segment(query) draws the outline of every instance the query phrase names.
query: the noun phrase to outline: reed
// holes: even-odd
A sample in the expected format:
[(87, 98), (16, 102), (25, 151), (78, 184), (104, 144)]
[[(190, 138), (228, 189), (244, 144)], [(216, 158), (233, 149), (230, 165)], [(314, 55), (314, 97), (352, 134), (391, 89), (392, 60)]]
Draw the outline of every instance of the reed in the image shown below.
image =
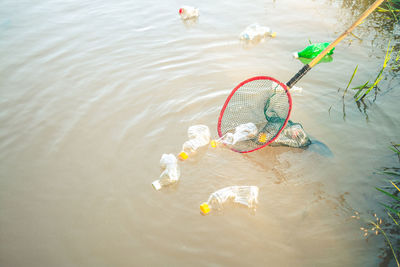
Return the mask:
[[(382, 174), (389, 178), (389, 181), (392, 187), (385, 189), (380, 188), (376, 187), (377, 190), (382, 193), (389, 198), (389, 204), (381, 203), (385, 208), (388, 212), (387, 213), (393, 222), (387, 227), (394, 232), (398, 233), (400, 230), (400, 226), (398, 222), (400, 218), (400, 197), (396, 196), (400, 193), (400, 189), (398, 185), (400, 182), (400, 168), (393, 167), (391, 168), (384, 168)], [(371, 223), (377, 231), (379, 230), (383, 235), (390, 248), (398, 267), (400, 266), (395, 249), (393, 246), (391, 241), (384, 229), (381, 226), (382, 223), (370, 221), (370, 225)], [(400, 163), (400, 144), (392, 143), (390, 149), (397, 154)], [(399, 240), (398, 235), (396, 241), (398, 245)]]
[[(378, 85), (384, 77), (385, 70), (389, 65), (390, 61), (391, 70), (400, 67), (399, 61), (400, 59), (400, 50), (397, 54), (391, 63), (393, 50), (395, 46), (391, 46), (391, 41), (389, 41), (385, 56), (384, 61), (381, 68), (372, 83), (370, 83), (370, 80), (367, 81), (358, 86), (350, 88), (357, 91), (353, 97), (357, 103), (362, 100), (373, 90), (375, 90), (375, 96), (377, 95)], [(349, 88), (358, 69), (358, 64), (355, 68), (351, 77), (342, 96), (343, 100)]]

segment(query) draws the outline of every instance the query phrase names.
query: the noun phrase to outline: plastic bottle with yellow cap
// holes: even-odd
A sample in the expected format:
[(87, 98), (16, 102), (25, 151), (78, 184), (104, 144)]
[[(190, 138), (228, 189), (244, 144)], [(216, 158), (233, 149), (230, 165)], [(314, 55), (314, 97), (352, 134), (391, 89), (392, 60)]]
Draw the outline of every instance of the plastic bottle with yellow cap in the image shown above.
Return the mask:
[(257, 186), (229, 186), (231, 187), (226, 187), (219, 190), (211, 194), (208, 200), (200, 205), (200, 210), (203, 215), (207, 214), (213, 210), (220, 210), (223, 208), (224, 204), (230, 201), (244, 205), (251, 209), (255, 210), (258, 203), (258, 199), (259, 189)]
[(212, 140), (210, 143), (212, 147), (216, 148), (219, 144), (234, 145), (239, 142), (248, 140), (256, 137), (258, 133), (258, 129), (256, 125), (254, 123), (250, 122), (245, 124), (241, 124), (235, 127), (235, 129), (233, 133), (229, 132), (220, 138), (216, 140)]
[(200, 148), (210, 143), (210, 131), (207, 125), (195, 125), (188, 128), (188, 136), (189, 140), (184, 143), (182, 147), (182, 151), (180, 152), (178, 156), (180, 160), (186, 160)]

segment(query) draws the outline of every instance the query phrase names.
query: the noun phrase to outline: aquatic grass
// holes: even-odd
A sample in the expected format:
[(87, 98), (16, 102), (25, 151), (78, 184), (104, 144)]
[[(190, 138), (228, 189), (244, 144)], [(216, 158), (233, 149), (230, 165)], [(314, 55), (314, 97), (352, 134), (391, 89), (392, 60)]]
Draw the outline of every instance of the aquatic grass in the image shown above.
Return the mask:
[(386, 51), (385, 58), (382, 66), (381, 69), (372, 84), (369, 84), (369, 81), (368, 81), (361, 85), (353, 88), (353, 89), (358, 90), (356, 94), (354, 96), (355, 101), (359, 101), (369, 94), (372, 89), (376, 88), (379, 83), (383, 78), (383, 73), (387, 66), (389, 61), (390, 61), (392, 52), (393, 52), (394, 46), (394, 44), (391, 48), (390, 45), (391, 41), (389, 41), (387, 50)]
[(400, 1), (396, 0), (390, 0), (384, 3), (385, 7), (386, 8), (380, 7), (379, 8), (378, 6), (377, 11), (383, 13), (388, 13), (392, 16), (386, 17), (386, 19), (391, 20), (393, 19), (396, 23), (398, 20), (399, 15), (400, 17)]
[[(366, 119), (368, 122), (369, 118), (367, 112), (369, 104), (364, 101), (369, 94), (374, 90), (375, 94), (372, 103), (376, 100), (379, 91), (382, 91), (378, 86), (384, 77), (385, 79), (385, 73), (387, 73), (387, 70), (396, 72), (396, 71), (400, 70), (400, 51), (398, 51), (395, 58), (393, 58), (393, 51), (396, 45), (391, 45), (391, 41), (389, 41), (386, 51), (385, 57), (382, 65), (377, 75), (371, 84), (369, 80), (365, 82), (358, 86), (352, 87), (351, 88), (351, 84), (358, 70), (359, 64), (355, 67), (351, 76), (343, 92), (342, 97), (342, 103), (343, 119), (345, 120), (346, 116), (345, 103), (345, 97), (348, 92), (350, 88), (357, 91), (354, 95), (353, 98), (360, 112), (365, 114)], [(333, 105), (331, 105), (328, 110), (329, 115), (333, 106)], [(339, 87), (338, 91), (339, 93), (341, 89)], [(387, 67), (390, 66), (390, 68)]]
[[(377, 190), (386, 196), (391, 200), (389, 204), (379, 203), (388, 211), (387, 213), (394, 223), (387, 228), (393, 231), (393, 227), (397, 234), (400, 230), (400, 226), (397, 220), (400, 219), (400, 197), (396, 196), (400, 193), (400, 189), (397, 183), (400, 183), (400, 168), (396, 167), (390, 168), (385, 168), (381, 174), (385, 175), (386, 177), (389, 176), (389, 181), (392, 187), (385, 189), (375, 187)], [(381, 223), (376, 223), (370, 220), (370, 224), (371, 224), (382, 233), (391, 250), (398, 267), (400, 265), (396, 255), (396, 252), (388, 236), (384, 230), (381, 226)], [(399, 151), (400, 144), (392, 143), (390, 148), (399, 158), (400, 163), (400, 149)], [(397, 244), (399, 241), (397, 237)], [(395, 189), (393, 193), (392, 194), (393, 189)], [(392, 190), (389, 189), (392, 188)]]
[(369, 222), (372, 224), (375, 228), (376, 226), (377, 231), (379, 230), (383, 235), (389, 245), (393, 255), (396, 262), (397, 266), (400, 266), (399, 262), (397, 258), (396, 254), (391, 242), (386, 233), (380, 226), (381, 225), (372, 221)]

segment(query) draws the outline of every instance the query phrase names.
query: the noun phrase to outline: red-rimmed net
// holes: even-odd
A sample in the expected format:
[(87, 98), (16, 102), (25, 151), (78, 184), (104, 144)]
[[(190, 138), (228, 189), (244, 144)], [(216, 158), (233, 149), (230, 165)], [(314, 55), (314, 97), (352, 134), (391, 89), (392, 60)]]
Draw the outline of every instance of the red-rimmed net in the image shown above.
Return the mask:
[(221, 138), (228, 132), (234, 133), (235, 129), (238, 125), (249, 123), (253, 123), (257, 126), (258, 132), (257, 136), (248, 140), (238, 142), (230, 147), (235, 151), (243, 153), (251, 152), (259, 149), (269, 144), (275, 140), (286, 125), (290, 115), (292, 104), (291, 97), (287, 89), (286, 85), (273, 78), (264, 76), (259, 76), (247, 80), (239, 84), (231, 93), (227, 99), (221, 111), (218, 122), (218, 133)]

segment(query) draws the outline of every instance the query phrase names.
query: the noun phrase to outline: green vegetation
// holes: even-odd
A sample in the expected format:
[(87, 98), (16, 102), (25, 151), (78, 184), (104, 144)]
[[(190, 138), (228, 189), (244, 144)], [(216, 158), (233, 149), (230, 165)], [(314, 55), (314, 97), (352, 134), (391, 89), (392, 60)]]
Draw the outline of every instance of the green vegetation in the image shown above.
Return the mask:
[[(373, 228), (376, 232), (380, 231), (383, 235), (390, 248), (398, 267), (400, 265), (397, 256), (400, 251), (399, 244), (400, 246), (400, 237), (399, 239), (400, 226), (398, 221), (400, 220), (400, 198), (398, 195), (400, 192), (399, 184), (400, 186), (400, 168), (396, 167), (389, 168), (385, 168), (381, 174), (386, 176), (391, 185), (390, 187), (386, 188), (375, 188), (380, 192), (384, 194), (388, 199), (386, 203), (381, 203), (385, 208), (389, 217), (392, 219), (383, 227), (386, 229), (383, 229), (381, 219), (377, 218), (377, 222), (372, 221), (368, 222), (373, 226)], [(389, 148), (396, 153), (398, 157), (400, 163), (400, 144), (391, 144), (393, 145)], [(390, 238), (387, 232), (390, 231), (392, 234)], [(393, 248), (393, 243), (397, 245)]]
[[(362, 84), (358, 86), (351, 88), (354, 90), (358, 90), (357, 91), (354, 96), (355, 101), (359, 101), (363, 99), (373, 90), (375, 90), (375, 95), (376, 97), (379, 82), (383, 79), (384, 75), (383, 75), (385, 70), (387, 67), (389, 62), (392, 58), (392, 53), (394, 48), (395, 47), (390, 45), (390, 41), (389, 41), (384, 61), (382, 66), (378, 74), (375, 78), (371, 84), (369, 80)], [(345, 90), (343, 95), (343, 99), (357, 71), (358, 67), (358, 65), (357, 65)], [(398, 52), (397, 55), (392, 64), (392, 69), (396, 67), (399, 64), (397, 63), (400, 58), (400, 52)]]
[[(356, 76), (357, 71), (360, 72), (359, 65), (355, 66), (354, 70), (342, 94), (343, 119), (347, 118), (346, 117), (345, 96), (350, 94), (354, 100), (360, 112), (364, 114), (367, 121), (369, 120), (367, 112), (369, 105), (376, 100), (380, 93), (385, 87), (385, 91), (391, 90), (391, 81), (396, 78), (400, 68), (400, 49), (397, 41), (392, 45), (389, 41), (386, 49), (386, 53), (381, 66), (377, 71), (377, 74), (371, 79), (365, 81), (358, 85), (352, 85), (353, 80)], [(375, 36), (372, 41), (373, 42), (378, 39), (382, 39), (382, 36), (390, 35), (400, 22), (400, 0), (387, 0), (371, 15), (371, 19), (364, 22), (369, 25), (364, 25), (366, 28), (373, 29)], [(375, 0), (344, 0), (342, 5), (352, 13), (356, 18), (364, 9), (372, 4)], [(392, 39), (397, 39), (400, 37), (392, 35)], [(360, 42), (362, 39), (354, 35)], [(330, 113), (332, 106), (327, 110)], [(342, 90), (339, 88), (338, 93)]]

